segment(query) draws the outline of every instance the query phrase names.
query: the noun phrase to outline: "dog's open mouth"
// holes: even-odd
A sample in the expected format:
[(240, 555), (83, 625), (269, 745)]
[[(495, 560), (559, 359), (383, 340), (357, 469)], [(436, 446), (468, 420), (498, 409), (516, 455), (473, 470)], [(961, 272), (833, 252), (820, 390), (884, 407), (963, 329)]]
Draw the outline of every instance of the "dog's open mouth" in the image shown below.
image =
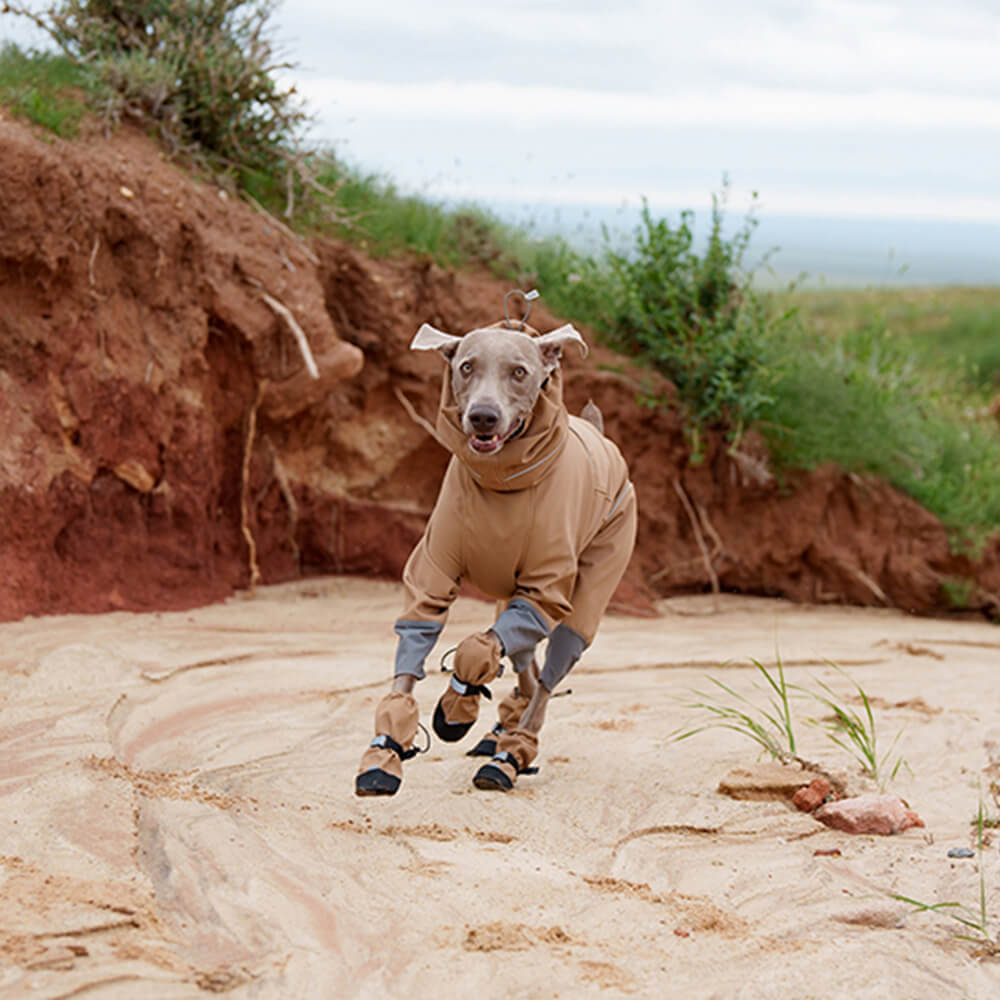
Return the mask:
[(525, 427), (524, 419), (518, 421), (506, 435), (497, 434), (491, 435), (472, 435), (468, 438), (469, 446), (478, 453), (485, 455), (492, 454), (500, 450), (506, 443), (519, 435)]
[(499, 433), (491, 436), (479, 435), (475, 435), (469, 438), (470, 447), (477, 452), (481, 454), (490, 454), (500, 449), (504, 443), (504, 439)]

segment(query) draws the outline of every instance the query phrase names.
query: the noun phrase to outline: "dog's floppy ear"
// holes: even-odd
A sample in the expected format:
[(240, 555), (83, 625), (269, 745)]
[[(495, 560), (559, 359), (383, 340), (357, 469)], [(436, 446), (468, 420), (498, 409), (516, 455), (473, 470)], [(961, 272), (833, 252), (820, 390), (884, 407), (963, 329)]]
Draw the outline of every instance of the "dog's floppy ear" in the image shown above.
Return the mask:
[(575, 342), (580, 346), (584, 358), (588, 353), (588, 346), (579, 333), (570, 323), (535, 339), (541, 351), (543, 361), (549, 373), (557, 367), (562, 354), (562, 349), (565, 344)]
[(425, 322), (419, 329), (410, 344), (410, 348), (416, 350), (439, 350), (446, 359), (450, 359), (461, 342), (461, 338), (440, 331)]

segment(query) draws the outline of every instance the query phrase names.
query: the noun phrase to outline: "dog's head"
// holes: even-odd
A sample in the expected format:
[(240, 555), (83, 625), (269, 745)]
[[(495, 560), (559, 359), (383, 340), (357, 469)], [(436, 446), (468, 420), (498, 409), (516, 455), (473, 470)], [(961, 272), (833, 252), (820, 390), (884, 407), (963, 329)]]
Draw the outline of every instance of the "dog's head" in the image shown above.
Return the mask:
[(462, 429), (467, 436), (469, 447), (480, 455), (495, 454), (524, 428), (534, 408), (543, 384), (558, 366), (564, 345), (573, 341), (587, 354), (586, 343), (572, 325), (566, 325), (544, 335), (536, 336), (499, 327), (476, 329), (462, 337), (451, 336), (424, 323), (410, 344), (411, 348), (419, 350), (438, 350), (449, 363), (452, 391), (457, 406)]

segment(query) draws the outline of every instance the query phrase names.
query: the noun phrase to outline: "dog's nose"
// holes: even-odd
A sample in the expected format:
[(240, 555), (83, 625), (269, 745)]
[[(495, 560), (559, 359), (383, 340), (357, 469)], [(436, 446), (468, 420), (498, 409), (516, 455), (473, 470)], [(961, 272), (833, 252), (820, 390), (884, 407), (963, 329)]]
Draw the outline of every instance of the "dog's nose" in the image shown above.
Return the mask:
[(469, 409), (467, 416), (473, 430), (478, 434), (492, 434), (496, 431), (500, 417), (499, 412), (493, 407), (485, 405), (477, 405)]

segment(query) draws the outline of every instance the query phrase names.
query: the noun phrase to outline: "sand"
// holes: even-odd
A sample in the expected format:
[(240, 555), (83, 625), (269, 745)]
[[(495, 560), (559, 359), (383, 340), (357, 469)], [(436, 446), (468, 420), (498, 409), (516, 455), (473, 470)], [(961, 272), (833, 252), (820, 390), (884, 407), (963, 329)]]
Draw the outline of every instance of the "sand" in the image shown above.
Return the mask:
[[(470, 781), (477, 764), (462, 755), (493, 720), (489, 715), (459, 747), (440, 744), (406, 766), (404, 786), (392, 800), (356, 799), (352, 793), (355, 766), (370, 735), (372, 708), (387, 686), (401, 593), (394, 584), (332, 578), (276, 587), (191, 612), (37, 618), (0, 627), (0, 997), (183, 998), (225, 991), (232, 997), (659, 997), (780, 998), (991, 997), (1000, 994), (1000, 964), (954, 936), (959, 924), (893, 900), (889, 893), (978, 905), (977, 860), (949, 859), (948, 848), (974, 845), (970, 821), (1000, 767), (1000, 732), (995, 673), (1000, 657), (1000, 630), (986, 623), (912, 618), (894, 611), (799, 606), (762, 599), (696, 597), (662, 601), (657, 619), (611, 617), (568, 682), (573, 694), (553, 702), (541, 742), (540, 771), (507, 795), (476, 791)], [(749, 742), (720, 731), (673, 743), (668, 735), (694, 718), (685, 704), (711, 673), (753, 698), (754, 671), (747, 657), (773, 663), (776, 646), (794, 682), (820, 678), (846, 694), (850, 685), (825, 661), (834, 660), (872, 696), (885, 743), (902, 727), (899, 749), (909, 764), (891, 785), (927, 823), (892, 838), (837, 833), (781, 802), (732, 800), (716, 791), (721, 777), (758, 759)], [(802, 753), (866, 789), (854, 766), (822, 733), (801, 724)], [(438, 651), (490, 622), (490, 605), (459, 600)], [(983, 854), (993, 930), (1000, 928), (998, 837)], [(436, 661), (418, 694), (425, 723), (446, 681)], [(802, 701), (798, 718), (816, 713)]]

